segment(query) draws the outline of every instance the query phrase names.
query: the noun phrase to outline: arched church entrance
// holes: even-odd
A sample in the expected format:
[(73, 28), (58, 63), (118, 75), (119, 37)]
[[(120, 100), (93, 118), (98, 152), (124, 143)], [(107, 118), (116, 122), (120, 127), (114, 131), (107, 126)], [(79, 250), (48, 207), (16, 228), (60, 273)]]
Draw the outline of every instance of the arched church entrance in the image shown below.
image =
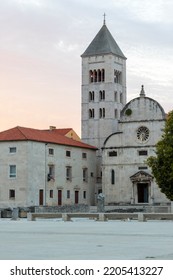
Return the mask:
[(131, 176), (130, 178), (132, 182), (132, 197), (131, 202), (132, 204), (145, 203), (150, 203), (151, 201), (151, 194), (152, 192), (151, 187), (151, 183), (153, 179), (153, 177), (149, 174), (143, 171), (140, 171)]

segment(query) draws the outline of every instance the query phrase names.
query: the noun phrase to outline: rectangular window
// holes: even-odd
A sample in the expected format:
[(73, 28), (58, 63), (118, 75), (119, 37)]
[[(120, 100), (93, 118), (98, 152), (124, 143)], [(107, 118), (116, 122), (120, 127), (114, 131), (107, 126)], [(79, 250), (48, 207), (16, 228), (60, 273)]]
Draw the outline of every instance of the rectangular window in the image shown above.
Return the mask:
[(67, 199), (70, 199), (70, 190), (67, 190)]
[(149, 168), (146, 166), (142, 166), (137, 168), (139, 169), (137, 170), (144, 170)]
[(109, 157), (113, 157), (117, 156), (117, 151), (111, 151), (108, 153)]
[(9, 192), (9, 199), (15, 199), (15, 190), (14, 189), (10, 189)]
[(72, 181), (72, 167), (71, 166), (67, 166), (66, 169), (66, 180), (68, 181)]
[(87, 182), (88, 180), (88, 169), (87, 168), (83, 168), (83, 182)]
[(9, 147), (9, 153), (16, 153), (17, 148), (15, 147)]
[(67, 157), (71, 157), (71, 151), (66, 151), (66, 155)]
[(50, 181), (54, 181), (55, 179), (55, 166), (53, 165), (49, 165), (48, 168), (48, 173), (47, 180)]
[(146, 150), (140, 150), (142, 151), (138, 151), (139, 155), (140, 156), (144, 156), (148, 155), (148, 151)]
[(91, 177), (94, 177), (94, 173), (92, 171), (90, 174)]
[(83, 191), (83, 199), (86, 199), (86, 191)]
[(50, 198), (53, 198), (53, 190), (50, 190)]
[(87, 153), (82, 153), (82, 159), (86, 159), (87, 157)]
[(54, 149), (53, 148), (49, 148), (49, 155), (54, 155)]
[(111, 173), (111, 184), (114, 185), (115, 183), (115, 172), (112, 168)]
[(16, 165), (10, 165), (9, 168), (9, 177), (12, 178), (16, 178)]

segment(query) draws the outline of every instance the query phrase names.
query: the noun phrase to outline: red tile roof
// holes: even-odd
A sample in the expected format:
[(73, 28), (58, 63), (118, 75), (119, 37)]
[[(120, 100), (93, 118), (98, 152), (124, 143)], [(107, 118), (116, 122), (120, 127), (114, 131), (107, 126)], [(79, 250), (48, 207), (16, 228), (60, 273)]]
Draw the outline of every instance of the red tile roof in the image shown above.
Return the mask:
[(93, 146), (83, 143), (84, 142), (74, 140), (58, 133), (58, 129), (54, 130), (41, 130), (17, 126), (11, 129), (4, 131), (0, 132), (0, 142), (11, 141), (24, 141), (28, 140), (33, 141), (48, 143), (52, 143), (61, 145), (65, 145), (70, 146), (83, 148), (96, 150), (97, 148)]

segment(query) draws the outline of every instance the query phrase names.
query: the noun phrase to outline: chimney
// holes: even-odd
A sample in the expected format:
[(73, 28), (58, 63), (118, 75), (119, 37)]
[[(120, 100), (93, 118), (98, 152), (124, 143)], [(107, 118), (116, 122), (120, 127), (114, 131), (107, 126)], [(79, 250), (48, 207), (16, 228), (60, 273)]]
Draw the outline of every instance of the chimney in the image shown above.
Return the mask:
[(52, 131), (56, 129), (56, 126), (49, 126), (49, 130)]

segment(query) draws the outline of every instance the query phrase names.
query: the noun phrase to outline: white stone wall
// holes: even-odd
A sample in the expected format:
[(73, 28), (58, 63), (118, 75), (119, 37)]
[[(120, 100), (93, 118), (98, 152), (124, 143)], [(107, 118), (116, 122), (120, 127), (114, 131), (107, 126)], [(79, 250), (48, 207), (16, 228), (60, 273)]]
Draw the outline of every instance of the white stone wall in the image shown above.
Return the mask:
[[(105, 203), (108, 204), (112, 203), (123, 204), (137, 204), (137, 191), (135, 186), (134, 193), (133, 195), (133, 184), (130, 177), (141, 170), (139, 168), (146, 166), (145, 161), (147, 158), (149, 156), (154, 155), (154, 148), (148, 148), (148, 156), (143, 156), (139, 156), (135, 147), (133, 148), (125, 148), (127, 149), (122, 148), (118, 149), (118, 153), (117, 157), (108, 157), (108, 150), (104, 150), (103, 158), (104, 158), (102, 173), (103, 171), (103, 192), (105, 195)], [(164, 194), (161, 193), (157, 185), (153, 179), (149, 192), (149, 204), (156, 203), (164, 203), (168, 202)], [(115, 172), (115, 184), (111, 185), (111, 172), (112, 168)], [(150, 174), (151, 174), (150, 168), (142, 170)], [(134, 199), (132, 202), (132, 198)]]
[[(161, 137), (165, 123), (165, 115), (161, 106), (155, 101), (149, 98), (140, 97), (133, 100), (126, 105), (121, 114), (121, 119), (120, 119), (118, 132), (108, 137), (103, 151), (103, 166), (102, 170), (103, 174), (103, 191), (105, 195), (105, 204), (115, 203), (122, 204), (120, 203), (133, 204), (138, 203), (137, 192), (137, 182), (133, 183), (130, 178), (132, 176), (141, 170), (151, 175), (151, 171), (145, 161), (150, 156), (155, 156), (155, 146)], [(148, 192), (148, 204), (157, 203), (167, 203), (168, 201), (163, 193), (161, 193), (154, 179), (149, 183)], [(137, 136), (137, 129), (142, 126), (149, 128), (149, 138), (145, 141), (140, 141)], [(111, 170), (115, 170), (115, 183), (111, 184)], [(110, 157), (108, 153), (112, 151), (117, 151), (117, 156)], [(130, 116), (126, 115), (126, 110), (130, 108), (132, 112)], [(139, 155), (139, 151), (143, 151), (147, 151), (147, 155)]]
[[(28, 148), (27, 150), (28, 143), (24, 141), (18, 142), (13, 141), (11, 142), (1, 142), (0, 145), (0, 208), (3, 207), (13, 207), (26, 205), (26, 202), (28, 174)], [(16, 170), (16, 178), (10, 178), (9, 175), (9, 166), (11, 165), (16, 165), (17, 169)], [(16, 195), (16, 199), (9, 199), (9, 191), (10, 189), (15, 190)], [(9, 148), (12, 147), (16, 147), (16, 153), (9, 153)]]
[[(79, 190), (79, 204), (83, 203), (90, 205), (94, 205), (95, 179), (96, 173), (95, 154), (94, 150), (51, 144), (52, 145), (39, 142), (27, 141), (13, 141), (11, 142), (0, 142), (0, 208), (9, 207), (18, 207), (35, 206), (39, 205), (39, 190), (43, 188), (44, 196), (44, 205), (48, 205), (53, 206), (58, 204), (58, 190), (62, 189), (62, 205), (67, 204), (74, 204), (74, 191)], [(54, 181), (47, 181), (48, 167), (50, 164), (55, 166), (55, 176)], [(16, 178), (9, 178), (9, 165), (15, 164), (17, 168), (17, 173)], [(66, 180), (66, 166), (72, 166), (72, 178), (71, 182)], [(88, 181), (83, 183), (83, 176), (82, 169), (84, 168), (88, 168)], [(9, 189), (15, 189), (15, 199), (9, 199)], [(16, 153), (12, 154), (9, 153), (9, 147), (17, 147)], [(54, 155), (49, 155), (49, 148), (54, 148)], [(71, 157), (66, 157), (66, 150), (71, 151)], [(87, 159), (82, 159), (82, 153), (87, 153)], [(67, 200), (67, 190), (70, 190), (70, 198)], [(50, 190), (53, 190), (53, 198), (50, 198)], [(83, 192), (86, 191), (86, 198), (83, 197)]]

